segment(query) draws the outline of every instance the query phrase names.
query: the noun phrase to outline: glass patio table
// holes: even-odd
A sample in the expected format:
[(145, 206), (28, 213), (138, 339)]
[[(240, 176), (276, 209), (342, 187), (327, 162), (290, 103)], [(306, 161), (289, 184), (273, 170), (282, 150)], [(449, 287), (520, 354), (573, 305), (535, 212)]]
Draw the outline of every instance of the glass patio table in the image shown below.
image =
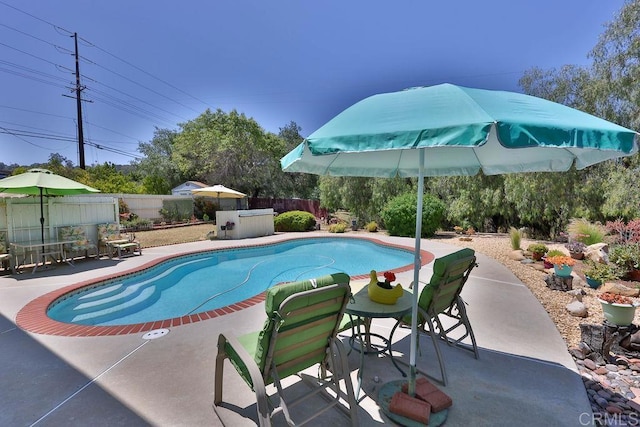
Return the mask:
[[(360, 345), (360, 365), (358, 375), (358, 381), (356, 395), (358, 397), (361, 387), (364, 368), (364, 357), (365, 353), (388, 353), (394, 366), (400, 371), (403, 376), (407, 376), (404, 372), (398, 365), (394, 358), (392, 350), (392, 344), (389, 339), (381, 335), (371, 332), (371, 322), (373, 318), (398, 318), (411, 313), (412, 307), (412, 293), (404, 290), (403, 295), (392, 305), (378, 303), (371, 300), (368, 295), (367, 285), (355, 294), (345, 309), (345, 313), (351, 317), (353, 326), (353, 316), (357, 317), (355, 324), (356, 335)], [(371, 341), (372, 336), (382, 340), (383, 344), (382, 348), (373, 348)], [(353, 348), (355, 337), (352, 335), (350, 342)], [(363, 334), (361, 326), (364, 326), (364, 334)]]
[(76, 240), (44, 240), (46, 241), (18, 242), (10, 243), (11, 255), (11, 267), (14, 275), (20, 267), (24, 265), (30, 256), (35, 263), (32, 273), (35, 273), (38, 267), (45, 267), (47, 258), (56, 263), (67, 262), (70, 266), (72, 263), (64, 257), (64, 244), (74, 243)]

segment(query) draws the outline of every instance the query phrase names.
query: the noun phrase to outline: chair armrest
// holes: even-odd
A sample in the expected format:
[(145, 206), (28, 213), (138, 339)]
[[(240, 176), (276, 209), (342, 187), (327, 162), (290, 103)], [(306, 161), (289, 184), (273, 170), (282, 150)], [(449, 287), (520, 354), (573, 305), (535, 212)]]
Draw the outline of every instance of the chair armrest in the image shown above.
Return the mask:
[[(240, 360), (235, 360), (235, 362), (240, 362), (244, 365), (251, 378), (252, 385), (258, 399), (258, 403), (262, 399), (266, 398), (266, 390), (264, 380), (262, 374), (253, 357), (249, 354), (245, 348), (238, 340), (232, 332), (227, 332), (225, 336), (224, 332), (220, 334), (218, 340), (218, 352), (216, 360), (216, 364), (221, 363), (224, 358), (228, 357), (226, 349), (227, 344), (234, 351)], [(216, 376), (218, 375), (216, 371)]]

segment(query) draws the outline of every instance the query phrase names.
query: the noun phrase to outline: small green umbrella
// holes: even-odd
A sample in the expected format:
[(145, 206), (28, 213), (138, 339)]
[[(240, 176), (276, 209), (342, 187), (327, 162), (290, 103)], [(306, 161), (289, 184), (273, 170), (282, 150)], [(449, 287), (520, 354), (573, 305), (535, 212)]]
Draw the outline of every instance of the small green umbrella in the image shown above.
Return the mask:
[[(569, 107), (546, 100), (518, 93), (477, 89), (444, 84), (374, 95), (351, 106), (314, 132), (280, 161), (285, 172), (305, 172), (320, 175), (382, 177), (418, 177), (414, 282), (418, 284), (420, 265), (420, 246), (423, 186), (423, 176), (474, 175), (481, 170), (487, 175), (517, 172), (552, 171), (566, 171), (573, 165), (580, 169), (603, 161), (633, 154), (638, 151), (637, 132)], [(417, 306), (418, 292), (414, 292), (410, 361), (411, 371), (409, 389), (412, 393), (415, 385), (415, 359), (417, 336)]]
[(44, 196), (58, 196), (84, 194), (98, 192), (100, 191), (93, 188), (67, 178), (63, 177), (45, 169), (31, 169), (24, 173), (8, 177), (0, 180), (0, 193), (7, 193), (33, 195), (40, 197), (40, 213), (41, 235), (42, 243), (44, 243), (44, 217), (43, 200)]

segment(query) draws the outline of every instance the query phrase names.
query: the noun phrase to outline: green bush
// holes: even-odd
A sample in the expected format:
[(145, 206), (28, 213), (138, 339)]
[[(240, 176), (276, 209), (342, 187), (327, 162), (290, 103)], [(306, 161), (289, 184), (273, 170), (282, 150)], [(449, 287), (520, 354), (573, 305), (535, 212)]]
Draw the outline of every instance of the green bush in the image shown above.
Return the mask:
[[(408, 237), (415, 237), (417, 195), (413, 193), (408, 193), (396, 197), (390, 200), (381, 212), (381, 216), (384, 222), (384, 225), (390, 235)], [(423, 198), (422, 233), (421, 237), (429, 237), (433, 236), (444, 220), (445, 206), (441, 200), (434, 196), (426, 193)]]
[(122, 228), (128, 229), (132, 229), (137, 231), (142, 230), (147, 230), (151, 229), (153, 225), (153, 221), (149, 219), (143, 218), (137, 218), (127, 221), (121, 221), (120, 224)]
[(609, 261), (617, 266), (625, 273), (635, 269), (640, 269), (640, 243), (630, 243), (626, 244), (620, 244), (612, 245), (609, 249)]
[(365, 229), (369, 232), (377, 232), (378, 230), (378, 225), (375, 221), (371, 221), (365, 225)]
[(192, 215), (193, 209), (193, 200), (163, 200), (163, 206), (159, 212), (162, 217), (164, 221), (181, 221), (190, 219)]
[(274, 225), (275, 231), (282, 232), (297, 232), (315, 230), (316, 220), (313, 214), (305, 211), (289, 211), (278, 215), (274, 219)]
[(219, 206), (217, 204), (202, 197), (196, 197), (193, 201), (194, 211), (194, 215), (198, 218), (203, 218), (206, 214), (209, 219), (216, 218), (216, 213), (219, 209)]
[(335, 224), (331, 224), (327, 230), (331, 233), (343, 233), (345, 232), (347, 228), (347, 224), (344, 222), (340, 222)]
[(514, 227), (511, 227), (509, 231), (510, 240), (511, 246), (513, 250), (517, 250), (520, 249), (522, 237), (522, 232)]

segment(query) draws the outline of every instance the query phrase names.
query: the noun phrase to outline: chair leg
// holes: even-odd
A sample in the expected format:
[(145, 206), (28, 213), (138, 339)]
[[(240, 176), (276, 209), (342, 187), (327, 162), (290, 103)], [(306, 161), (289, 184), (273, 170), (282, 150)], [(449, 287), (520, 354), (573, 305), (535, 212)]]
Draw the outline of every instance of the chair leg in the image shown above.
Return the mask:
[(462, 321), (471, 340), (474, 354), (476, 359), (479, 359), (479, 354), (477, 345), (474, 333), (467, 315), (464, 300), (460, 297), (458, 297), (457, 307)]
[(443, 385), (447, 386), (447, 378), (443, 358), (439, 346), (438, 340), (440, 339), (439, 334), (435, 333), (433, 322), (430, 318), (424, 323), (427, 323), (429, 327), (429, 334), (432, 340), (436, 353), (440, 367)]
[(331, 344), (331, 352), (335, 351), (337, 358), (337, 363), (340, 367), (335, 367), (336, 363), (334, 361), (334, 370), (339, 372), (339, 377), (337, 372), (333, 372), (336, 377), (336, 386), (337, 388), (336, 393), (339, 389), (339, 384), (340, 376), (344, 381), (347, 395), (347, 399), (349, 406), (349, 411), (353, 427), (359, 425), (357, 410), (358, 406), (348, 366), (348, 361), (343, 344), (338, 339), (334, 337)]
[(223, 381), (224, 361), (226, 358), (226, 354), (224, 350), (224, 345), (226, 341), (222, 335), (219, 335), (218, 348), (215, 365), (214, 380), (214, 405), (218, 406), (222, 402), (223, 396)]

